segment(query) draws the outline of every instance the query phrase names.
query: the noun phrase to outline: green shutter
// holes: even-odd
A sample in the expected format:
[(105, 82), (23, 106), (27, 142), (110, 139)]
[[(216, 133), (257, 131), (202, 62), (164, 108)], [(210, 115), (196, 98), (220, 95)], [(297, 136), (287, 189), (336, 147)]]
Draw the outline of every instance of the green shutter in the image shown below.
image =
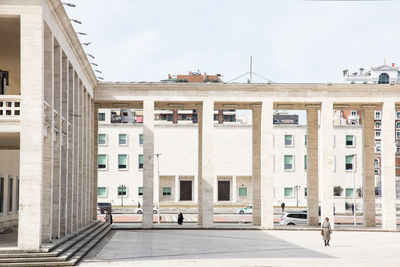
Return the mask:
[(127, 165), (127, 155), (125, 154), (122, 154), (118, 155), (118, 165)]
[(98, 156), (98, 164), (101, 165), (106, 165), (106, 155), (102, 154), (101, 154), (99, 155)]
[(284, 195), (285, 197), (289, 197), (293, 196), (293, 188), (284, 188)]
[(239, 196), (242, 197), (247, 197), (247, 187), (243, 187), (239, 188)]
[(125, 134), (119, 134), (119, 144), (127, 144), (127, 135)]
[(98, 187), (98, 196), (106, 196), (106, 187)]
[(346, 197), (350, 197), (353, 196), (353, 189), (351, 188), (346, 188)]

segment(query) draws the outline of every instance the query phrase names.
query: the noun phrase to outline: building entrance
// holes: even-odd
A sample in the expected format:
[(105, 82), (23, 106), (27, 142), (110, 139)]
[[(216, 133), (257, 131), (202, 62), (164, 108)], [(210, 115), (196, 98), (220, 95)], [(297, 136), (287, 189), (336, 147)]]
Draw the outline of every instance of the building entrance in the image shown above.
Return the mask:
[(230, 181), (218, 181), (218, 201), (230, 201)]
[(192, 199), (192, 181), (180, 181), (180, 200), (183, 201), (191, 201)]

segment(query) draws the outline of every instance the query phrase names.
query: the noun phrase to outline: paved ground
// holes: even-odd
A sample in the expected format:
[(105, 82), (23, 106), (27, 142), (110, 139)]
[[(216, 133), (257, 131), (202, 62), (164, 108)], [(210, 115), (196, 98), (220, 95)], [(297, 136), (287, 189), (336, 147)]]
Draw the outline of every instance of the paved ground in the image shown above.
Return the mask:
[(138, 267), (161, 266), (227, 266), (231, 267), (297, 266), (400, 266), (400, 255), (398, 251), (400, 240), (400, 232), (334, 232), (332, 236), (331, 247), (325, 247), (318, 231), (277, 231), (237, 230), (154, 230), (148, 231), (142, 230), (132, 231), (113, 231), (90, 252), (80, 265), (85, 266), (133, 266)]
[[(244, 214), (245, 215), (235, 214), (215, 214), (214, 217), (214, 222), (221, 223), (238, 223), (236, 222), (245, 223), (252, 223), (252, 215)], [(116, 222), (126, 223), (130, 222), (133, 223), (138, 222), (142, 222), (142, 215), (138, 214), (113, 214), (113, 221)], [(353, 224), (353, 216), (342, 216), (336, 215), (334, 219), (335, 223), (344, 224)], [(177, 214), (161, 214), (161, 223), (177, 223)], [(184, 222), (197, 222), (198, 214), (184, 214)], [(275, 213), (274, 218), (274, 222), (277, 223), (279, 222), (280, 215)], [(358, 215), (356, 219), (358, 224), (362, 224), (363, 217)], [(377, 215), (376, 220), (377, 225), (382, 223), (381, 217)], [(105, 221), (104, 220), (105, 215), (99, 215), (97, 219)], [(156, 223), (157, 217), (155, 214), (154, 219)], [(399, 217), (397, 223), (400, 224), (400, 219)]]

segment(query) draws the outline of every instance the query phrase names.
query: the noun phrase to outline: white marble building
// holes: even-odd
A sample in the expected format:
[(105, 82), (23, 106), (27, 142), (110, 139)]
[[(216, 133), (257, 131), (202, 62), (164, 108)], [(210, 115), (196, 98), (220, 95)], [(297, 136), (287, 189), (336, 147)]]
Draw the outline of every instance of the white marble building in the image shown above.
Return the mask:
[[(110, 123), (110, 109), (100, 109), (99, 112), (105, 121), (99, 121), (99, 158), (104, 158), (105, 166), (100, 166), (98, 173), (98, 202), (111, 202), (113, 206), (137, 206), (138, 202), (143, 203), (143, 168), (142, 164), (143, 148), (143, 125), (139, 123)], [(197, 124), (181, 123), (175, 124), (156, 121), (154, 133), (155, 137), (155, 154), (159, 154), (159, 170), (155, 162), (155, 174), (159, 173), (159, 196), (155, 193), (154, 198), (155, 203), (163, 205), (178, 205), (197, 204), (197, 137), (198, 133)], [(213, 155), (215, 176), (214, 177), (214, 204), (245, 205), (252, 203), (251, 159), (252, 125), (240, 123), (219, 124), (215, 120), (214, 125), (214, 137), (215, 143)], [(307, 127), (303, 125), (275, 125), (273, 129), (273, 147), (274, 205), (278, 206), (283, 202), (288, 206), (307, 207)], [(362, 160), (362, 126), (335, 126), (333, 134), (334, 158), (334, 186), (340, 186), (343, 190), (340, 196), (335, 196), (335, 208), (337, 212), (345, 212), (345, 202), (353, 203), (353, 170), (346, 170), (346, 156), (357, 154), (355, 172), (356, 190), (362, 187), (361, 169), (359, 165)], [(218, 188), (225, 182), (227, 187), (225, 194), (229, 200), (220, 200), (223, 193)], [(180, 190), (190, 191), (189, 195)], [(118, 188), (126, 185), (126, 189)], [(357, 199), (361, 198), (356, 194)]]

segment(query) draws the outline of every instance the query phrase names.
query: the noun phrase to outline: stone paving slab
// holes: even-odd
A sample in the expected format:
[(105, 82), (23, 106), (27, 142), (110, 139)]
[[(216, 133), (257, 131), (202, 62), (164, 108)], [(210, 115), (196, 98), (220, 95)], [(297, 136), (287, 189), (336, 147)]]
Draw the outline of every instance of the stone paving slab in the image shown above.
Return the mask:
[(147, 231), (142, 230), (138, 231), (114, 231), (108, 236), (93, 250), (87, 256), (80, 265), (85, 266), (133, 266), (138, 267), (161, 266), (238, 266), (242, 267), (281, 266), (400, 266), (400, 254), (398, 250), (400, 242), (400, 233), (394, 232), (334, 232), (332, 236), (331, 247), (325, 247), (318, 231), (285, 231), (235, 230), (231, 231), (219, 230), (153, 230)]

